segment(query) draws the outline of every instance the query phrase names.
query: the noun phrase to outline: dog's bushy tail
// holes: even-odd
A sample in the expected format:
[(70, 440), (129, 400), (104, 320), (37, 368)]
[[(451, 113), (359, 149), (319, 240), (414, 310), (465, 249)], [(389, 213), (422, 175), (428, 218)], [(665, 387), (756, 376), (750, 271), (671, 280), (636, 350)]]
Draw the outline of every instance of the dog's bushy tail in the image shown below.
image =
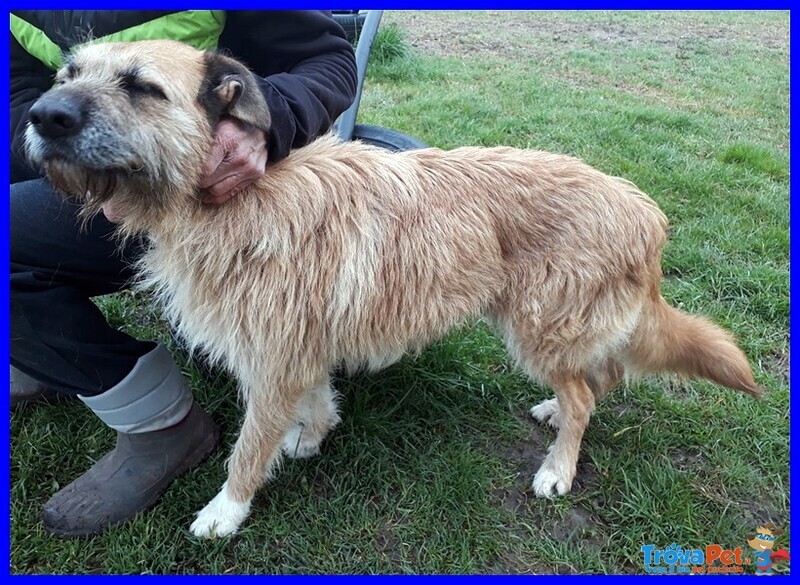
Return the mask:
[(659, 293), (655, 292), (645, 307), (636, 330), (627, 349), (626, 365), (641, 374), (664, 372), (669, 372), (688, 377), (703, 378), (729, 388), (741, 391), (759, 398), (766, 391), (755, 382), (751, 368), (745, 355), (734, 342), (732, 335), (707, 319), (685, 313), (668, 305)]

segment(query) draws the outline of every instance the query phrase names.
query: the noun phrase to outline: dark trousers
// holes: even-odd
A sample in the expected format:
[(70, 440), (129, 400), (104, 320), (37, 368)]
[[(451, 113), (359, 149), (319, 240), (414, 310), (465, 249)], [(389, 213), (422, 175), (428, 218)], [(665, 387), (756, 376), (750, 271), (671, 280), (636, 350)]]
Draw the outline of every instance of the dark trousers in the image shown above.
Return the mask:
[(11, 365), (61, 392), (91, 396), (112, 388), (130, 373), (137, 360), (156, 346), (153, 342), (137, 340), (109, 325), (90, 298), (124, 290), (132, 274), (129, 263), (141, 252), (141, 243), (134, 242), (121, 249), (110, 237), (114, 226), (100, 214), (82, 231), (77, 216), (78, 207), (55, 194), (44, 179), (11, 184), (10, 230), (11, 234)]

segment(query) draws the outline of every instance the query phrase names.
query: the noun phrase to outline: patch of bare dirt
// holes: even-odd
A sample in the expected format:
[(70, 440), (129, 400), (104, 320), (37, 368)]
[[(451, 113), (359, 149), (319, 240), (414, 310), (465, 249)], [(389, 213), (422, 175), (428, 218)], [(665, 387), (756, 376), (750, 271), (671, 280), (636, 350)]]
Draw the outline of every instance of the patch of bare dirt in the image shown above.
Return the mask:
[(702, 453), (696, 449), (675, 448), (670, 450), (669, 451), (669, 457), (676, 469), (682, 471), (695, 471), (703, 467)]
[(532, 573), (530, 568), (522, 564), (513, 554), (507, 553), (501, 553), (492, 563), (485, 568), (484, 574), (495, 575), (521, 575), (548, 574), (552, 572), (548, 570), (538, 570)]
[(389, 557), (395, 565), (398, 565), (409, 555), (402, 549), (407, 548), (397, 537), (387, 521), (383, 521), (376, 531), (375, 536), (375, 546), (377, 550)]
[(556, 44), (560, 53), (565, 48), (591, 48), (601, 44), (659, 45), (673, 47), (678, 58), (699, 43), (714, 42), (718, 51), (727, 42), (751, 41), (767, 50), (776, 50), (788, 53), (789, 39), (788, 15), (785, 19), (772, 19), (755, 27), (746, 19), (720, 18), (717, 12), (689, 12), (649, 13), (646, 18), (629, 19), (624, 12), (612, 11), (577, 12), (567, 11), (549, 12), (531, 11), (389, 11), (383, 20), (400, 25), (411, 45), (422, 52), (448, 57), (465, 58), (474, 53), (512, 59), (524, 58), (548, 61)]
[(740, 518), (740, 522), (744, 530), (751, 533), (759, 526), (763, 525), (770, 522), (774, 523), (777, 527), (786, 528), (789, 522), (788, 513), (783, 512), (778, 509), (774, 502), (768, 501), (761, 501), (757, 499), (751, 499), (735, 503), (732, 512), (736, 517)]
[(776, 349), (765, 356), (764, 361), (765, 368), (771, 373), (782, 380), (789, 385), (790, 359), (788, 349), (780, 350)]

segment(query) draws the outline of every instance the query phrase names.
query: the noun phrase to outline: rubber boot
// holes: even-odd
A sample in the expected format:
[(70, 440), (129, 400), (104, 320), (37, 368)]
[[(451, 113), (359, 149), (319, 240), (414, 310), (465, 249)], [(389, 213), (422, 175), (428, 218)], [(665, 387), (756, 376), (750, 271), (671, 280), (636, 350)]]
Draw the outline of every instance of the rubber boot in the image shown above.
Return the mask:
[(219, 430), (208, 414), (192, 399), (189, 388), (167, 350), (160, 346), (139, 360), (129, 376), (113, 389), (94, 397), (79, 397), (105, 422), (117, 430), (116, 446), (83, 475), (55, 494), (43, 507), (43, 522), (46, 530), (60, 537), (77, 537), (97, 534), (153, 506), (174, 479), (197, 465), (214, 450), (219, 438)]

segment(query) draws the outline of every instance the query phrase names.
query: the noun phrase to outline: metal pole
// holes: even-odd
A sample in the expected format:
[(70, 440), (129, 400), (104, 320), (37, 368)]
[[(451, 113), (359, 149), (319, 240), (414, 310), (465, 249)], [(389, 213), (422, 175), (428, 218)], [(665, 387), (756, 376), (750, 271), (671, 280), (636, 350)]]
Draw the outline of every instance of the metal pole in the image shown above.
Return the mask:
[(367, 13), (362, 31), (359, 35), (355, 53), (358, 75), (356, 97), (350, 108), (341, 115), (337, 124), (337, 132), (344, 142), (352, 139), (357, 113), (359, 106), (371, 48), (376, 35), (383, 12), (382, 10), (371, 10)]

